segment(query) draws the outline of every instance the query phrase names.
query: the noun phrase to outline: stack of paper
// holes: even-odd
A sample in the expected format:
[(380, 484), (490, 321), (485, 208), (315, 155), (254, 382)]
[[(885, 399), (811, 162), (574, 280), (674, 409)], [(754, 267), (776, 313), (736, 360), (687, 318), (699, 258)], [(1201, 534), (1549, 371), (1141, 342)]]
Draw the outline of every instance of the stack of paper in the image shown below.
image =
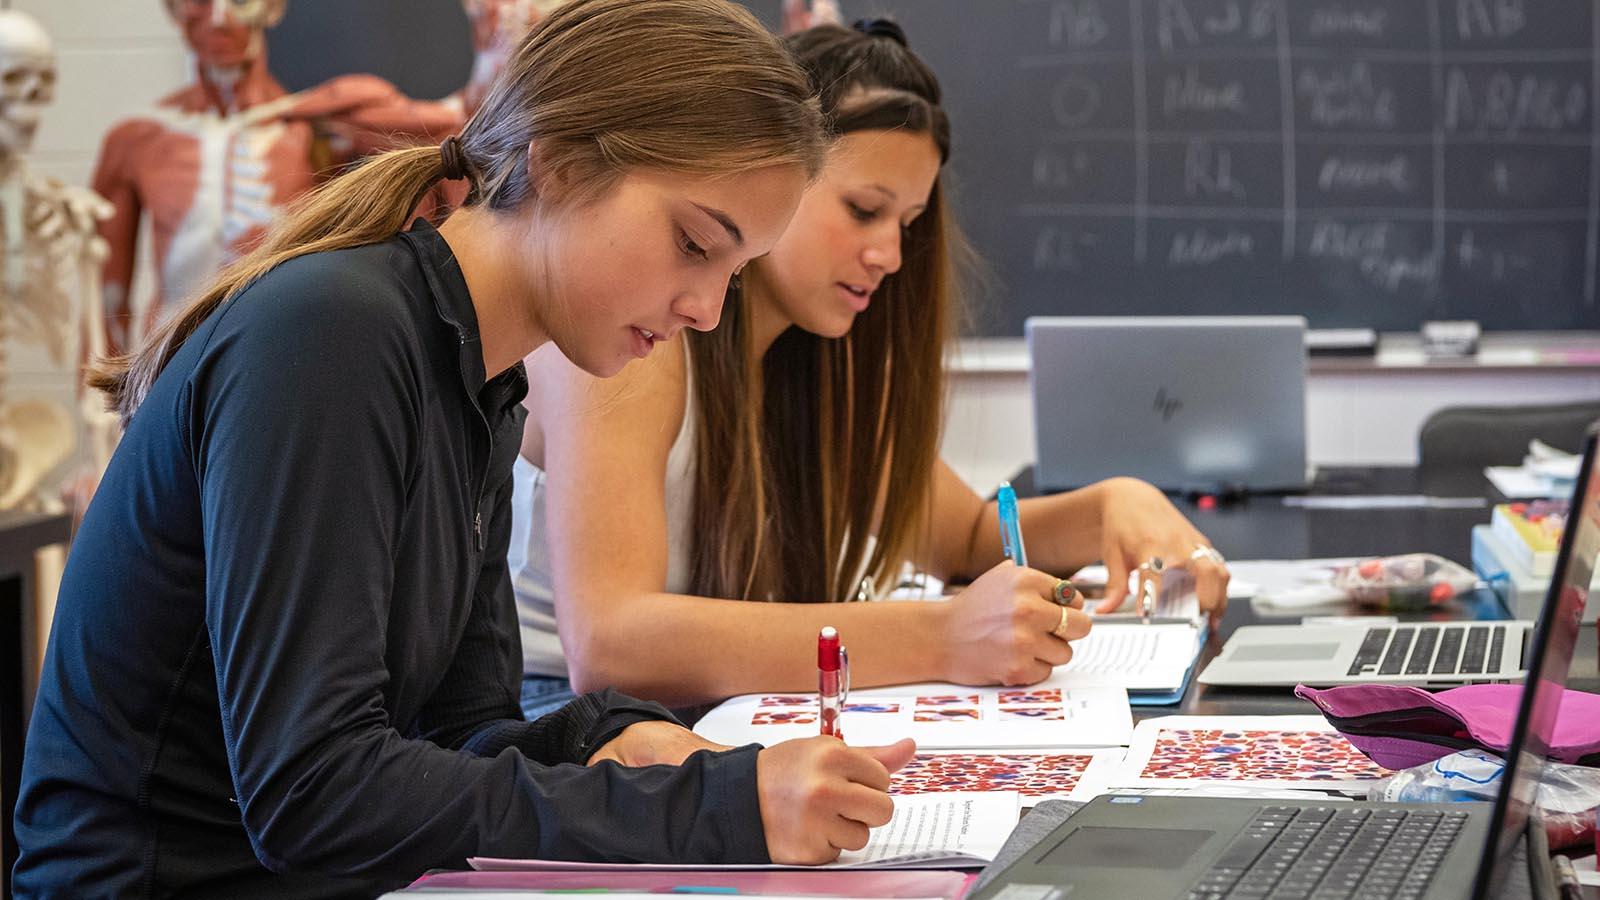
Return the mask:
[(1075, 689), (1091, 687), (1121, 687), (1129, 693), (1129, 702), (1137, 705), (1163, 705), (1180, 701), (1204, 643), (1205, 626), (1189, 618), (1167, 619), (1142, 622), (1135, 619), (1098, 615), (1089, 635), (1073, 643), (1074, 657), (1066, 666), (1060, 667), (1048, 682)]

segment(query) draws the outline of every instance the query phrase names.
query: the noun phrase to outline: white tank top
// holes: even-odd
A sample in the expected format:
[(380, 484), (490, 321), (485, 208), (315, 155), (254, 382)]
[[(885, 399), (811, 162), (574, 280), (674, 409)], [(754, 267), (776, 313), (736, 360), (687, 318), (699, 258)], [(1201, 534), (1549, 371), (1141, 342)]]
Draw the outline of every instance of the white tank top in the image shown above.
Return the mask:
[[(548, 474), (519, 455), (514, 464), (512, 519), (508, 563), (519, 616), (525, 674), (558, 677), (569, 677), (557, 629), (547, 530), (546, 495)], [(685, 353), (685, 400), (682, 424), (668, 455), (664, 496), (668, 541), (668, 565), (665, 592), (685, 594), (689, 586), (690, 521), (693, 500), (694, 410), (693, 372)]]

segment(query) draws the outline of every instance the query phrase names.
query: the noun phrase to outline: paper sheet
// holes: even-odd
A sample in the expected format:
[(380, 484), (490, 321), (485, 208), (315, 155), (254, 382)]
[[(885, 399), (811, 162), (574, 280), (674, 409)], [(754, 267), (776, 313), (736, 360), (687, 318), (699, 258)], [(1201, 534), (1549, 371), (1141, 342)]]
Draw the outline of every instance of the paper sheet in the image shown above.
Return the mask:
[[(843, 735), (853, 744), (886, 744), (910, 736), (923, 749), (1006, 749), (1123, 746), (1132, 735), (1132, 718), (1125, 689), (1108, 687), (1064, 687), (1069, 676), (1060, 668), (1047, 682), (1027, 688), (966, 687), (937, 683), (855, 691), (849, 695), (842, 718)], [(695, 732), (713, 741), (734, 745), (757, 743), (765, 745), (819, 734), (817, 695), (813, 694), (766, 694), (735, 697), (714, 708), (695, 725)]]
[(837, 862), (829, 864), (829, 868), (912, 867), (948, 867), (953, 864), (982, 866), (993, 860), (1020, 818), (1020, 801), (1017, 792), (969, 792), (895, 796), (895, 815), (887, 825), (872, 830), (867, 846), (860, 850), (842, 852)]
[(1049, 682), (1073, 688), (1103, 686), (1120, 687), (1130, 691), (1175, 691), (1183, 686), (1187, 673), (1199, 654), (1204, 631), (1188, 622), (1154, 623), (1096, 621), (1088, 636), (1072, 643), (1074, 657), (1066, 666), (1058, 668)]
[(964, 792), (1017, 792), (1023, 806), (1032, 806), (1049, 799), (1087, 800), (1098, 794), (1117, 771), (1124, 754), (1120, 748), (1097, 750), (1064, 749), (1004, 752), (967, 750), (918, 752), (911, 762), (891, 776), (890, 792), (895, 795)]
[(1597, 871), (1596, 858), (1593, 854), (1572, 860), (1574, 869), (1578, 877), (1580, 884), (1587, 886), (1600, 886), (1600, 871)]
[(426, 892), (431, 896), (482, 897), (484, 892), (524, 892), (514, 895), (525, 898), (542, 894), (595, 892), (597, 888), (607, 893), (645, 893), (656, 900), (664, 893), (730, 893), (767, 898), (808, 897), (866, 898), (910, 900), (956, 900), (964, 894), (970, 878), (964, 873), (946, 870), (822, 870), (810, 869), (752, 872), (733, 871), (713, 872), (700, 870), (689, 873), (635, 871), (599, 873), (576, 871), (434, 871), (420, 877), (405, 890), (385, 896), (397, 899)]
[(1323, 558), (1296, 560), (1265, 560), (1230, 563), (1235, 579), (1247, 579), (1254, 587), (1252, 603), (1257, 613), (1264, 616), (1298, 614), (1307, 610), (1348, 608), (1351, 603), (1346, 594), (1331, 584), (1336, 568), (1356, 562), (1356, 558)]
[(1364, 793), (1374, 780), (1393, 774), (1364, 756), (1320, 716), (1170, 716), (1140, 721), (1113, 786), (1186, 789), (1219, 785), (1270, 789), (1301, 788)]
[(1485, 468), (1485, 474), (1493, 487), (1506, 497), (1512, 499), (1539, 499), (1569, 496), (1572, 490), (1571, 482), (1553, 478), (1547, 473), (1528, 469), (1527, 467), (1494, 466)]
[(842, 852), (837, 862), (817, 867), (765, 864), (702, 865), (586, 863), (550, 860), (475, 857), (468, 860), (473, 869), (484, 871), (703, 871), (829, 868), (978, 868), (992, 861), (1020, 818), (1020, 801), (1017, 792), (906, 795), (894, 797), (895, 811), (890, 823), (872, 830), (867, 845), (860, 850)]
[[(498, 890), (470, 887), (454, 888), (431, 888), (392, 892), (382, 895), (378, 900), (414, 900), (420, 895), (427, 900), (441, 900), (458, 897), (473, 900), (523, 900), (548, 895), (562, 895), (576, 893), (603, 893), (605, 900), (662, 900), (662, 893), (620, 892), (604, 888), (542, 891), (538, 890)], [(797, 895), (791, 896), (760, 894), (761, 900), (817, 900), (816, 895)], [(701, 891), (690, 889), (681, 893), (737, 893), (737, 891)], [(829, 895), (827, 900), (854, 900), (854, 898)], [(942, 900), (935, 897), (922, 900)]]

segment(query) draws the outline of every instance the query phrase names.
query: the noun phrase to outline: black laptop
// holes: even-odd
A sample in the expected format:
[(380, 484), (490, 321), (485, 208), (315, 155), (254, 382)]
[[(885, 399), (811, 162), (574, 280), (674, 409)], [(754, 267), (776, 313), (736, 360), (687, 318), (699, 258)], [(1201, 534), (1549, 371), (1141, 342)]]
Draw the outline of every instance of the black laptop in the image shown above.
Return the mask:
[[(1081, 900), (1106, 897), (1169, 898), (1317, 898), (1417, 898), (1421, 900), (1502, 898), (1507, 883), (1529, 884), (1527, 861), (1542, 854), (1515, 852), (1528, 829), (1531, 802), (1547, 752), (1600, 549), (1600, 475), (1597, 471), (1596, 433), (1585, 440), (1584, 459), (1556, 567), (1530, 649), (1524, 690), (1500, 794), (1495, 803), (1418, 804), (1293, 802), (1223, 798), (1109, 795), (1096, 798), (972, 896), (972, 900)], [(1542, 834), (1528, 844), (1543, 847)]]

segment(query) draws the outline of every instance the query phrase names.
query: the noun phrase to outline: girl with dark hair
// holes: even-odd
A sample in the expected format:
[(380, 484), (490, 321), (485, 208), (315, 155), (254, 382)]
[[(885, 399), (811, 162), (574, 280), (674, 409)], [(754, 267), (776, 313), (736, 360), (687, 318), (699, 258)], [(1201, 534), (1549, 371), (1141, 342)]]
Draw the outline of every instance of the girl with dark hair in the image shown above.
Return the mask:
[[(817, 90), (834, 139), (824, 168), (771, 253), (754, 261), (732, 287), (722, 324), (602, 385), (550, 353), (529, 360), (538, 376), (517, 477), (510, 565), (524, 631), (526, 710), (563, 696), (567, 673), (580, 690), (608, 684), (668, 703), (693, 704), (757, 690), (812, 690), (816, 676), (808, 645), (823, 624), (836, 625), (850, 642), (857, 686), (926, 681), (1027, 685), (1066, 661), (1090, 625), (1082, 610), (1052, 602), (1059, 579), (1004, 562), (994, 511), (937, 457), (945, 388), (942, 364), (955, 317), (955, 268), (963, 248), (946, 204), (941, 174), (950, 152), (950, 129), (937, 80), (895, 23), (876, 19), (850, 28), (821, 24), (785, 39)], [(1128, 569), (1155, 555), (1194, 569), (1205, 609), (1221, 614), (1228, 574), (1208, 542), (1156, 489), (1130, 478), (1020, 505), (1032, 563), (1047, 571), (1068, 572), (1102, 558), (1112, 571), (1111, 602), (1120, 602)], [(949, 602), (836, 603), (885, 591), (909, 561), (943, 579), (974, 580)]]

